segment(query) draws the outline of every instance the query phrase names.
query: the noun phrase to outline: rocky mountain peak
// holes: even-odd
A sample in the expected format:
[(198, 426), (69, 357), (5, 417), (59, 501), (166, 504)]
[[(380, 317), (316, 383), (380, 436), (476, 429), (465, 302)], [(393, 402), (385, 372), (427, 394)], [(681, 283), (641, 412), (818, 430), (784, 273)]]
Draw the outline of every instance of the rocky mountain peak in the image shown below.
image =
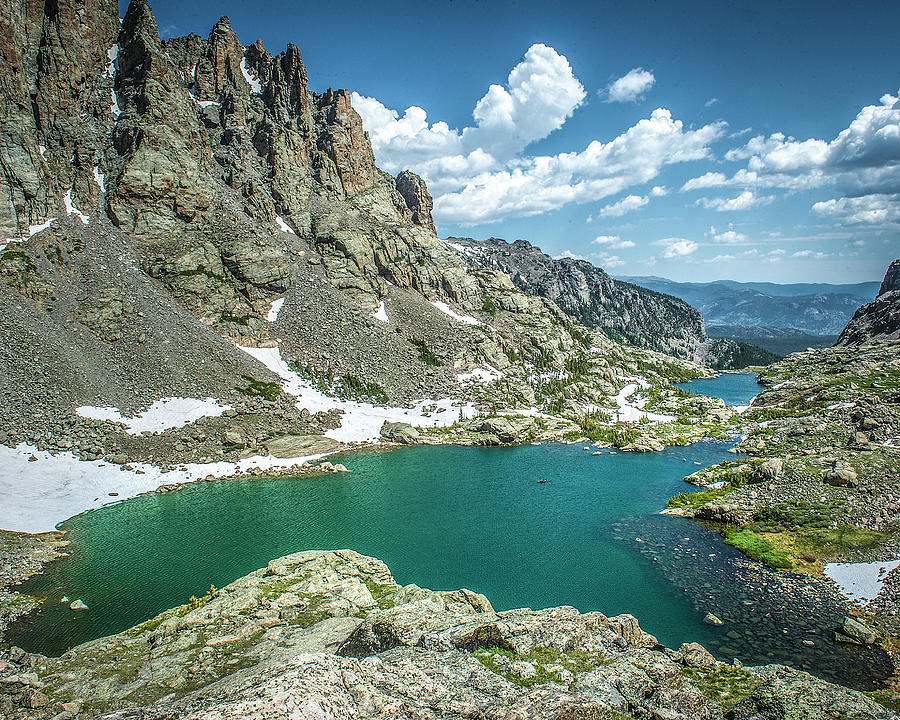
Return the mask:
[(877, 296), (883, 295), (888, 292), (900, 290), (900, 259), (893, 261), (888, 268), (885, 275)]
[(859, 308), (840, 335), (836, 343), (837, 346), (860, 345), (900, 338), (900, 260), (894, 260), (887, 269), (878, 294), (875, 299)]
[(396, 187), (412, 213), (412, 222), (436, 233), (432, 217), (433, 205), (433, 200), (422, 178), (409, 170), (404, 170), (396, 177)]

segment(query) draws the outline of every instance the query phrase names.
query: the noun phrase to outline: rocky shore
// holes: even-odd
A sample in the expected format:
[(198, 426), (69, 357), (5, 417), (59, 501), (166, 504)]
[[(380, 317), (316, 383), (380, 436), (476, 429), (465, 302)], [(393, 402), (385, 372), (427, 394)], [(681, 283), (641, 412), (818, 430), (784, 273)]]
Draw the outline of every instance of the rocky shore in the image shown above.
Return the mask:
[(63, 538), (63, 533), (58, 532), (33, 535), (0, 530), (0, 642), (9, 623), (38, 605), (40, 600), (9, 589), (40, 571), (44, 564), (64, 555), (63, 549), (69, 544)]
[(487, 598), (467, 590), (434, 592), (411, 585), (398, 587), (383, 562), (348, 551), (300, 553), (269, 562), (269, 566), (122, 633), (82, 645), (54, 659), (3, 650), (0, 659), (0, 710), (11, 720), (87, 717), (132, 718), (353, 718), (376, 717), (437, 718), (665, 718), (672, 720), (728, 718), (732, 720), (848, 717), (877, 720), (893, 717), (892, 713), (864, 695), (782, 666), (745, 667), (720, 663), (696, 643), (665, 649), (628, 614), (611, 618), (566, 607), (495, 612)]

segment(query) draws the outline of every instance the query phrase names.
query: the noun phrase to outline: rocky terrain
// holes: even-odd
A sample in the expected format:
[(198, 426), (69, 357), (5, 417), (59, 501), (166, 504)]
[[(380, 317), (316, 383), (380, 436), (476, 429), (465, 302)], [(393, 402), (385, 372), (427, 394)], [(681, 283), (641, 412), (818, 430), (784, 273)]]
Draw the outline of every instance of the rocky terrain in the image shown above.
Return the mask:
[[(484, 420), (455, 428), (441, 439), (477, 443), (584, 437), (627, 444), (638, 438), (612, 430), (616, 394), (636, 376), (663, 394), (672, 382), (708, 373), (701, 364), (624, 346), (575, 322), (552, 298), (524, 292), (501, 267), (475, 266), (434, 232), (431, 198), (422, 180), (408, 171), (392, 177), (376, 169), (370, 144), (346, 91), (311, 92), (299, 50), (292, 45), (275, 58), (258, 42), (245, 47), (224, 17), (205, 39), (195, 35), (162, 42), (146, 0), (133, 0), (120, 24), (116, 4), (105, 0), (85, 8), (65, 1), (48, 8), (10, 4), (3, 12), (4, 53), (15, 61), (1, 70), (3, 107), (0, 235), (0, 444), (27, 452), (71, 453), (77, 459), (128, 467), (145, 462), (166, 471), (191, 463), (236, 462), (244, 458), (317, 454), (338, 446), (323, 433), (353, 441), (377, 439), (379, 433), (352, 434), (347, 401), (403, 408), (419, 403), (421, 419), (470, 403), (482, 417), (508, 411), (550, 415), (552, 420), (511, 421), (516, 432), (479, 430)], [(635, 340), (684, 357), (696, 355), (700, 317), (677, 302), (632, 289), (626, 294), (638, 307), (625, 320)], [(208, 399), (227, 409), (223, 414), (144, 433), (130, 433), (106, 415), (138, 416), (166, 398)], [(711, 418), (680, 438), (723, 432), (724, 418)], [(656, 315), (663, 310), (685, 330), (670, 343)], [(259, 348), (278, 350), (260, 363)], [(603, 317), (625, 308), (618, 299)], [(445, 405), (420, 405), (428, 397)]]
[(760, 350), (725, 339), (711, 339), (706, 333), (703, 316), (696, 310), (677, 298), (614, 279), (601, 269), (585, 260), (572, 258), (552, 258), (523, 239), (510, 243), (494, 237), (482, 242), (450, 237), (448, 241), (473, 267), (499, 269), (509, 276), (517, 287), (525, 292), (552, 300), (573, 320), (586, 326), (598, 329), (613, 340), (693, 360), (716, 369), (742, 368), (752, 364), (766, 364), (776, 358)]
[(467, 590), (434, 592), (411, 585), (398, 587), (383, 562), (348, 551), (300, 553), (269, 562), (269, 566), (122, 633), (82, 645), (54, 659), (5, 650), (0, 661), (0, 713), (15, 720), (101, 715), (108, 718), (446, 718), (663, 718), (672, 719), (831, 718), (886, 719), (893, 715), (868, 697), (782, 666), (744, 667), (719, 663), (699, 644), (684, 644), (678, 650), (663, 648), (628, 615), (581, 614), (572, 607), (495, 612), (486, 597)]
[[(2, 99), (0, 259), (0, 442), (76, 452), (78, 457), (179, 462), (226, 459), (265, 448), (283, 434), (313, 435), (341, 425), (340, 414), (312, 417), (278, 392), (283, 379), (240, 348), (272, 347), (308, 381), (333, 394), (400, 406), (425, 398), (473, 399), (479, 385), (458, 379), (474, 371), (501, 375), (525, 388), (560, 380), (590, 352), (604, 356), (607, 393), (621, 390), (612, 384), (650, 357), (645, 354), (619, 364), (629, 354), (572, 321), (553, 300), (524, 292), (500, 269), (472, 266), (434, 232), (431, 198), (422, 180), (408, 171), (392, 177), (376, 169), (371, 146), (346, 91), (311, 92), (299, 50), (293, 46), (274, 58), (259, 42), (244, 47), (224, 17), (205, 39), (195, 35), (162, 42), (146, 0), (133, 1), (120, 24), (115, 2), (99, 1), (86, 7), (64, 1), (48, 8), (7, 4), (0, 29), (9, 66), (3, 69)], [(214, 398), (234, 409), (228, 423), (209, 421), (204, 428), (135, 440), (119, 437), (108, 423), (85, 423), (74, 411), (81, 406), (108, 407), (133, 416), (166, 397)], [(640, 337), (649, 338), (659, 326), (651, 306), (635, 316)], [(558, 408), (576, 399), (559, 383), (538, 393)], [(670, 375), (682, 379), (705, 370), (683, 362)]]
[(891, 339), (900, 339), (900, 260), (895, 260), (888, 269), (878, 293), (874, 300), (858, 309), (837, 340), (837, 345), (851, 346)]
[[(746, 421), (718, 400), (687, 396), (672, 383), (710, 373), (702, 319), (677, 301), (614, 283), (605, 274), (568, 262), (541, 270), (537, 249), (520, 245), (523, 263), (538, 262), (531, 281), (506, 260), (481, 262), (436, 236), (427, 187), (414, 173), (381, 173), (348, 91), (311, 92), (300, 52), (293, 44), (275, 57), (258, 42), (244, 47), (225, 17), (207, 35), (161, 40), (147, 0), (132, 0), (122, 21), (112, 0), (26, 4), (0, 0), (0, 369), (0, 450), (24, 465), (72, 461), (97, 480), (111, 468), (124, 479), (152, 470), (232, 473), (241, 460), (315, 455), (361, 441), (493, 444), (560, 439), (645, 451), (741, 431)], [(0, 649), (0, 714), (8, 718), (66, 718), (110, 712), (119, 717), (263, 716), (271, 705), (284, 717), (724, 717), (888, 717), (880, 707), (859, 695), (784, 668), (745, 669), (716, 664), (699, 646), (663, 650), (627, 616), (614, 619), (562, 609), (494, 614), (487, 599), (469, 592), (439, 593), (396, 586), (382, 563), (344, 551), (290, 557), (130, 631), (74, 649), (58, 660)], [(832, 472), (828, 487), (851, 526), (870, 532), (864, 552), (880, 552), (900, 505), (889, 481), (898, 431), (893, 390), (896, 343), (796, 357), (766, 374), (772, 387), (746, 419), (783, 443), (752, 436), (741, 446), (753, 457), (708, 499), (696, 515), (749, 523), (763, 502), (811, 485), (781, 479)], [(8, 588), (59, 552), (59, 537), (3, 536), (0, 623), (26, 607)], [(142, 432), (130, 427), (162, 401), (204, 401), (216, 411)], [(850, 386), (856, 409), (823, 404)], [(827, 444), (847, 441), (852, 468)], [(764, 479), (766, 492), (753, 495), (743, 477)], [(354, 436), (350, 420), (375, 426)], [(119, 494), (96, 491), (95, 506)], [(802, 526), (778, 516), (772, 527)], [(414, 409), (416, 424), (397, 420)]]
[[(797, 353), (762, 371), (761, 380), (767, 386), (744, 415), (746, 437), (734, 448), (743, 457), (696, 473), (687, 480), (705, 489), (671, 499), (668, 512), (718, 523), (727, 542), (769, 566), (797, 572), (821, 573), (824, 563), (832, 560), (857, 561), (894, 560), (900, 551), (900, 489), (897, 484), (900, 459), (900, 342), (890, 341), (855, 347), (842, 347)], [(898, 659), (897, 571), (889, 573), (877, 601), (867, 608), (872, 626), (886, 648)]]

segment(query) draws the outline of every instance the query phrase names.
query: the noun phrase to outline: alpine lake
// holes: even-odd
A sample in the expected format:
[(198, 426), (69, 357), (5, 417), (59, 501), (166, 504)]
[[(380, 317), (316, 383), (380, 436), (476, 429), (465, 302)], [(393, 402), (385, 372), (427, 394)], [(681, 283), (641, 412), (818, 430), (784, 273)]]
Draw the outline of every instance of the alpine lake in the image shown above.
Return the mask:
[[(730, 457), (728, 443), (706, 441), (653, 453), (637, 454), (562, 444), (492, 448), (426, 446), (345, 454), (339, 458), (352, 472), (300, 478), (285, 477), (195, 484), (174, 493), (145, 495), (73, 517), (59, 527), (68, 531), (69, 553), (17, 589), (48, 598), (41, 608), (10, 626), (7, 640), (28, 650), (55, 656), (77, 644), (127, 629), (214, 586), (221, 587), (279, 557), (299, 550), (350, 548), (386, 561), (397, 581), (439, 590), (466, 587), (486, 595), (497, 610), (564, 605), (611, 615), (630, 613), (668, 648), (699, 641), (720, 659), (752, 665), (783, 663), (858, 689), (872, 689), (893, 670), (885, 652), (871, 647), (850, 649), (833, 641), (833, 633), (849, 606), (826, 581), (768, 570), (723, 543), (718, 533), (696, 522), (658, 514), (671, 496), (688, 490), (684, 476)], [(729, 373), (680, 385), (686, 389), (723, 398), (728, 404), (747, 404), (760, 388), (753, 374)], [(73, 613), (62, 597), (84, 600), (90, 610)], [(723, 620), (721, 627), (703, 622), (707, 612)]]

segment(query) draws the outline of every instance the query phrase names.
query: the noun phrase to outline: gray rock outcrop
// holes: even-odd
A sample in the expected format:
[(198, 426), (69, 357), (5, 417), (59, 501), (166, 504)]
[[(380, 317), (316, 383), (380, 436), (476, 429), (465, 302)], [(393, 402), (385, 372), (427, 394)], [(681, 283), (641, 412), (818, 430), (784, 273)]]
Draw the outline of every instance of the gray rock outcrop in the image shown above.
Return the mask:
[(877, 297), (871, 302), (859, 308), (840, 335), (836, 343), (837, 346), (853, 346), (900, 338), (900, 260), (896, 260), (888, 267)]
[[(113, 718), (133, 717), (204, 720), (234, 717), (275, 720), (316, 715), (324, 717), (497, 718), (528, 720), (575, 717), (612, 718), (616, 713), (673, 720), (720, 720), (734, 704), (733, 717), (752, 718), (851, 717), (886, 720), (891, 714), (866, 696), (781, 666), (742, 668), (717, 662), (700, 644), (685, 644), (677, 651), (665, 649), (628, 614), (610, 618), (596, 612), (582, 614), (572, 607), (497, 612), (485, 597), (467, 590), (440, 592), (396, 584), (384, 563), (347, 550), (301, 552), (268, 562), (267, 567), (117, 635), (75, 647), (57, 659), (31, 655), (27, 687), (39, 688), (44, 699), (36, 711), (17, 666), (0, 667), (0, 696), (11, 719), (43, 720), (74, 706)], [(702, 690), (723, 681), (728, 685), (721, 695)]]

